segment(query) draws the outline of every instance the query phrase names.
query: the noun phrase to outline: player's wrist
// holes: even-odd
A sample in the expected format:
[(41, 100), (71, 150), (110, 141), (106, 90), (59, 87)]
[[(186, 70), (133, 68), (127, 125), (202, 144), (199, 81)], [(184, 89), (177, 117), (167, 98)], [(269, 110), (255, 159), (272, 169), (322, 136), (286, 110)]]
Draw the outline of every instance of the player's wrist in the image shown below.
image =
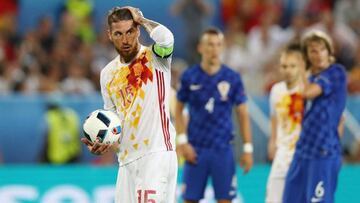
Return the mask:
[(177, 144), (179, 145), (186, 144), (188, 143), (188, 139), (186, 134), (184, 133), (180, 133), (179, 135), (178, 133), (176, 140), (177, 140)]
[(144, 17), (142, 16), (137, 19), (137, 23), (143, 26), (146, 22), (148, 20)]
[(251, 153), (249, 154), (253, 153), (254, 150), (253, 145), (251, 142), (246, 142), (248, 143), (244, 143), (243, 146), (243, 152), (246, 153)]

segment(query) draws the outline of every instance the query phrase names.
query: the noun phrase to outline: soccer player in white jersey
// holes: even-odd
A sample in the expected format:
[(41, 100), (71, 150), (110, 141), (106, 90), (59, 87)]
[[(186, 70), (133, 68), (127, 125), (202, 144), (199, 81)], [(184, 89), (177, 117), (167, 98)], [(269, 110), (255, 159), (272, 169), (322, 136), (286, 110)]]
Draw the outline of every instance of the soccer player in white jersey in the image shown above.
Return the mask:
[(280, 73), (283, 77), (283, 81), (276, 83), (272, 88), (270, 94), (271, 127), (271, 134), (268, 147), (269, 158), (273, 160), (271, 171), (267, 182), (266, 203), (281, 203), (283, 194), (285, 179), (288, 170), (295, 150), (295, 145), (299, 137), (301, 128), (301, 123), (303, 115), (303, 100), (301, 95), (302, 87), (301, 73), (302, 69), (305, 69), (305, 60), (302, 54), (301, 46), (297, 44), (291, 44), (281, 53), (280, 60)]
[[(174, 41), (173, 34), (164, 26), (151, 20), (144, 18), (140, 10), (132, 7), (116, 7), (109, 12), (108, 19), (108, 35), (119, 55), (102, 70), (100, 81), (102, 94), (104, 102), (104, 109), (116, 112), (122, 121), (122, 137), (119, 142), (117, 154), (120, 168), (119, 169), (116, 187), (115, 202), (120, 203), (175, 203), (175, 192), (177, 173), (177, 159), (175, 151), (175, 131), (169, 116), (170, 66)], [(81, 139), (93, 154), (104, 154), (111, 146), (98, 142), (92, 143), (86, 139)], [(144, 27), (155, 43), (150, 47), (145, 47), (139, 43), (140, 25)]]

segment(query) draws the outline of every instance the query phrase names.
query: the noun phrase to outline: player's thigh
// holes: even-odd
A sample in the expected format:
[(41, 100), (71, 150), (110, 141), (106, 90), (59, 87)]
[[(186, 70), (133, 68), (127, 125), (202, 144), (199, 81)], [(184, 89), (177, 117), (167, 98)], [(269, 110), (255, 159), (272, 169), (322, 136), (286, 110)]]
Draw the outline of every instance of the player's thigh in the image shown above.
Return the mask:
[(331, 158), (327, 159), (322, 159), (312, 160), (309, 165), (309, 176), (308, 174), (309, 179), (307, 187), (307, 202), (323, 202), (330, 203), (334, 202), (334, 196), (337, 185), (337, 181), (339, 170), (340, 170), (341, 162), (340, 158)]
[(235, 171), (236, 167), (232, 149), (228, 148), (226, 149), (217, 150), (212, 152), (211, 166), (210, 175), (213, 182), (213, 186), (215, 194), (215, 198), (218, 200), (229, 200), (233, 199), (236, 195), (237, 180)]
[(209, 159), (207, 151), (207, 150), (200, 149), (202, 150), (197, 149), (197, 162), (196, 164), (192, 164), (188, 162), (185, 162), (183, 172), (183, 186), (182, 184), (183, 199), (191, 202), (192, 201), (196, 202), (203, 198), (204, 196), (205, 186), (206, 188), (209, 172)]
[(285, 183), (282, 201), (284, 203), (302, 203), (306, 202), (306, 188), (307, 178), (306, 180), (307, 173), (306, 168), (307, 162), (301, 159), (297, 159), (295, 157), (291, 164), (285, 179)]
[(153, 153), (141, 158), (137, 169), (136, 182), (137, 198), (140, 203), (146, 203), (150, 202), (159, 203), (174, 203), (176, 199), (175, 198), (176, 185), (177, 175), (177, 159), (175, 151), (167, 151), (165, 152), (161, 152)]
[[(136, 191), (134, 179), (130, 169), (132, 166), (132, 164), (127, 165), (129, 166), (124, 166), (119, 168), (118, 173), (116, 185), (115, 194), (115, 203), (121, 203), (125, 202), (134, 203), (136, 202)], [(137, 163), (132, 163), (135, 164)]]
[(282, 201), (283, 194), (285, 182), (285, 177), (272, 177), (270, 176), (267, 183), (266, 192), (266, 198), (265, 202), (268, 203), (281, 203)]

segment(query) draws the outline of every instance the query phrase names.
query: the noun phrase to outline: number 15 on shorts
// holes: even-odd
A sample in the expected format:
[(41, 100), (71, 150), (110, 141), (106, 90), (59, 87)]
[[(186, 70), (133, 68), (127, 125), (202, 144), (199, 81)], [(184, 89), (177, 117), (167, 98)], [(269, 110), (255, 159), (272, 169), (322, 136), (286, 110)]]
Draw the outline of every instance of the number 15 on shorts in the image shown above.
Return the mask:
[(138, 203), (155, 203), (157, 202), (153, 199), (151, 199), (151, 196), (156, 194), (156, 191), (154, 190), (137, 190), (137, 195)]

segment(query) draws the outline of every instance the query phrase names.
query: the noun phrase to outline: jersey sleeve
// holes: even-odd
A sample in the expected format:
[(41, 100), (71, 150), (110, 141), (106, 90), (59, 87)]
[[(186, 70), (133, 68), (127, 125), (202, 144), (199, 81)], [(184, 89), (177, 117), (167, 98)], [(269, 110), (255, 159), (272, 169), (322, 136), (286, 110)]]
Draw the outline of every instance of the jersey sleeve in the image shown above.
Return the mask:
[(314, 83), (319, 85), (320, 86), (322, 90), (322, 94), (325, 95), (325, 96), (330, 94), (336, 86), (336, 85), (341, 83), (345, 81), (346, 80), (344, 74), (344, 72), (341, 67), (336, 66), (327, 71), (325, 71), (321, 73), (314, 79)]
[(155, 68), (160, 70), (162, 71), (166, 71), (170, 69), (171, 65), (171, 57), (173, 52), (174, 42), (174, 37), (172, 33), (169, 29), (162, 25), (158, 25), (160, 26), (155, 27), (150, 34), (150, 36), (154, 41), (155, 42), (152, 46), (152, 52), (154, 56)]
[(320, 74), (319, 76), (314, 79), (314, 83), (320, 86), (322, 91), (323, 96), (324, 95), (326, 95), (330, 94), (330, 93), (332, 89), (331, 79), (328, 74)]
[(105, 69), (101, 71), (100, 78), (101, 93), (104, 103), (103, 109), (104, 108), (106, 110), (110, 110), (114, 112), (116, 112), (116, 108), (115, 105), (112, 100), (106, 88), (106, 83), (108, 76), (109, 78), (108, 74)]
[(245, 91), (242, 80), (241, 81), (241, 76), (237, 74), (236, 79), (235, 77), (234, 88), (234, 102), (237, 106), (238, 105), (245, 103), (247, 99)]
[(177, 92), (177, 99), (182, 102), (185, 103), (189, 100), (189, 96), (190, 92), (189, 85), (188, 77), (185, 75), (187, 75), (185, 71), (180, 80), (180, 87), (178, 91)]
[(156, 56), (162, 58), (167, 58), (173, 53), (174, 37), (172, 33), (169, 29), (162, 25), (158, 25), (160, 26), (155, 27), (150, 34), (150, 36), (154, 41), (155, 42), (153, 45), (152, 49)]

